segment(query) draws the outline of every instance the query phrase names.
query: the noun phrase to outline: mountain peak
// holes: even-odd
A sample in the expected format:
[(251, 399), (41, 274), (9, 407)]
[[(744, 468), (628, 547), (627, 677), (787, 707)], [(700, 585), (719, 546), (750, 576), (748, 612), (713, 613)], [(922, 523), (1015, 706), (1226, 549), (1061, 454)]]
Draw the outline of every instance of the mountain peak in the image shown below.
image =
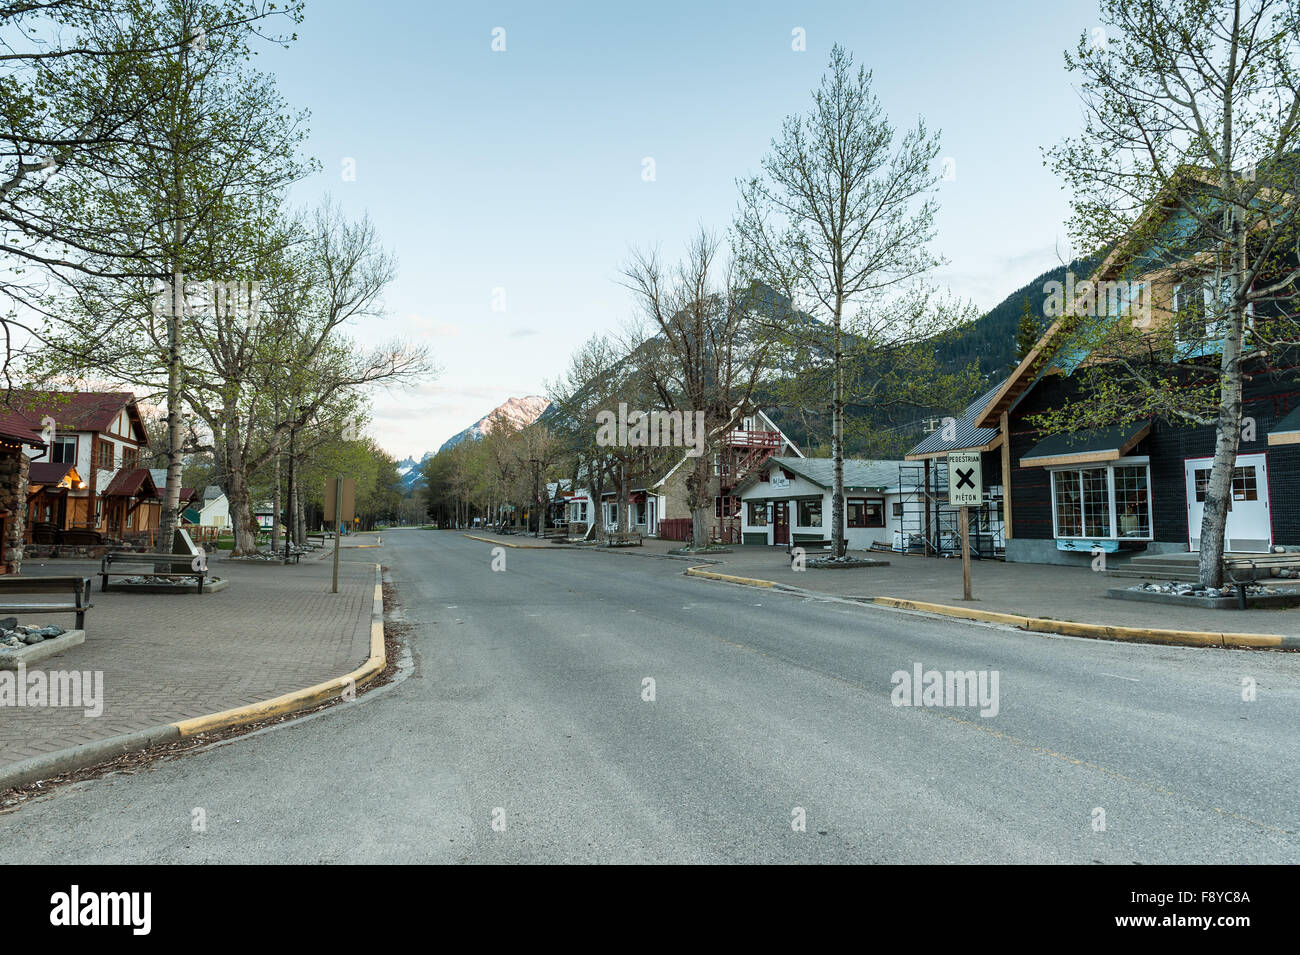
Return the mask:
[(446, 450), (469, 438), (478, 439), (491, 432), (494, 423), (498, 420), (504, 420), (514, 427), (521, 428), (528, 426), (537, 420), (549, 405), (549, 401), (544, 397), (534, 395), (521, 397), (511, 397), (485, 415), (469, 427), (446, 441), (438, 451)]

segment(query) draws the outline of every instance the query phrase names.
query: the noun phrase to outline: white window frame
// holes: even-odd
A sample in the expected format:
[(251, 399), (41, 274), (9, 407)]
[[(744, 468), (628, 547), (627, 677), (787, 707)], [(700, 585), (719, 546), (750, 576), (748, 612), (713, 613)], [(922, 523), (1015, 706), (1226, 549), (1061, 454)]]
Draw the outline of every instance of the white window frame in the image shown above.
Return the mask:
[[(1154, 541), (1154, 497), (1149, 456), (1123, 457), (1112, 461), (1050, 467), (1050, 502), (1054, 539), (1084, 540), (1145, 541)], [(1057, 489), (1057, 473), (1078, 473), (1085, 470), (1103, 469), (1107, 470), (1108, 522), (1110, 531), (1108, 535), (1062, 534), (1058, 524)], [(1148, 522), (1147, 535), (1139, 537), (1118, 535), (1119, 525), (1115, 484), (1115, 469), (1121, 467), (1146, 467)]]

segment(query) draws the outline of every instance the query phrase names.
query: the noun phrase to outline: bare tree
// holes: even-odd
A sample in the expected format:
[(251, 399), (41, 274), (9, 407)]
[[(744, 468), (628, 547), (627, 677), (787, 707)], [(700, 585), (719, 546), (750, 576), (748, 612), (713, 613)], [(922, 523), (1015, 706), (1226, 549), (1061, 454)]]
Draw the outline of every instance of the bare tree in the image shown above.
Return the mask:
[(762, 288), (737, 288), (732, 274), (718, 267), (719, 241), (702, 228), (691, 241), (684, 260), (672, 269), (665, 268), (655, 253), (637, 252), (624, 272), (627, 286), (633, 291), (649, 324), (650, 335), (636, 348), (638, 366), (664, 409), (698, 422), (702, 452), (691, 463), (686, 485), (692, 516), (692, 547), (701, 548), (710, 544), (709, 521), (715, 491), (712, 470), (720, 436), (738, 424), (737, 415), (750, 403), (765, 368), (775, 321), (770, 311), (777, 304)]
[[(814, 342), (816, 349), (830, 351), (833, 470), (832, 538), (835, 558), (846, 549), (844, 479), (845, 335), (865, 306), (874, 306), (874, 324), (888, 326), (893, 319), (884, 304), (888, 296), (941, 263), (927, 248), (935, 233), (938, 140), (921, 121), (899, 137), (872, 90), (870, 71), (852, 69), (852, 56), (836, 44), (810, 111), (789, 117), (762, 163), (763, 175), (739, 182), (742, 202), (734, 227), (741, 272), (782, 293), (794, 306), (817, 321), (808, 325), (792, 324), (790, 335)], [(889, 338), (918, 337), (916, 329), (906, 328)], [(829, 335), (816, 324), (829, 323)]]

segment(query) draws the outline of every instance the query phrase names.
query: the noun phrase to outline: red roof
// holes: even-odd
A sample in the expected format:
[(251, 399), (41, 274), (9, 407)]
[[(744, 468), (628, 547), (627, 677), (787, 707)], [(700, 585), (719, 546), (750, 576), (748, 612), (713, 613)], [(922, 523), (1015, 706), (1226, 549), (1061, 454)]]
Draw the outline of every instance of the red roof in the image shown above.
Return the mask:
[(15, 389), (8, 392), (0, 403), (0, 434), (10, 433), (23, 436), (23, 442), (43, 446), (37, 434), (42, 428), (41, 419), (47, 415), (55, 419), (59, 428), (65, 430), (106, 431), (121, 411), (136, 401), (134, 394), (123, 392), (53, 392), (25, 391)]
[(74, 469), (74, 465), (67, 463), (32, 462), (30, 466), (29, 484), (59, 484), (68, 473)]
[(119, 496), (124, 497), (151, 497), (156, 495), (156, 488), (147, 468), (137, 468), (130, 470), (120, 469), (101, 494), (105, 497)]
[[(198, 499), (198, 493), (196, 489), (182, 486), (180, 489), (179, 501), (183, 505)], [(155, 492), (158, 499), (161, 500), (165, 497), (165, 486), (163, 487), (157, 487)]]

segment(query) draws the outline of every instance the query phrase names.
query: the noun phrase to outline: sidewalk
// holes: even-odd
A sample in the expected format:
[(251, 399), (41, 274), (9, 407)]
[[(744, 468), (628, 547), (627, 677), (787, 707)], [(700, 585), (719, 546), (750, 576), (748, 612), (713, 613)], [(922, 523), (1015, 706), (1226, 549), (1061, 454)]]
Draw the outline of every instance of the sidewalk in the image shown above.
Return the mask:
[[(374, 602), (375, 564), (364, 549), (340, 562), (339, 594), (330, 594), (332, 561), (306, 558), (299, 565), (213, 560), (213, 574), (230, 580), (229, 588), (217, 593), (164, 595), (100, 593), (97, 576), (87, 619), (85, 643), (32, 666), (31, 671), (103, 671), (103, 713), (87, 718), (81, 708), (0, 706), (0, 768), (23, 759), (98, 740), (263, 701), (346, 674), (366, 661), (370, 650), (371, 615)], [(23, 575), (95, 575), (99, 562), (37, 559), (24, 562)], [(71, 627), (71, 615), (56, 615), (47, 622)], [(22, 620), (36, 623), (38, 614)]]
[[(1093, 572), (1091, 568), (995, 561), (972, 562), (972, 602), (962, 601), (961, 560), (873, 552), (864, 556), (890, 561), (888, 567), (793, 571), (784, 549), (751, 545), (731, 545), (731, 553), (715, 553), (689, 559), (713, 572), (768, 581), (823, 594), (867, 600), (887, 597), (987, 611), (1105, 626), (1215, 632), (1253, 633), (1300, 637), (1300, 609), (1211, 610), (1107, 599), (1106, 589), (1128, 587), (1141, 581)], [(662, 556), (682, 543), (647, 538), (641, 547), (612, 548), (586, 547), (580, 548), (603, 554)], [(531, 536), (481, 534), (508, 544), (538, 544)], [(1285, 587), (1291, 582), (1277, 580), (1274, 585)]]
[(1112, 626), (1219, 632), (1228, 631), (1300, 636), (1300, 609), (1211, 610), (1116, 600), (1105, 597), (1106, 589), (1127, 587), (1141, 581), (1107, 576), (1084, 567), (990, 561), (972, 561), (972, 602), (962, 601), (961, 560), (877, 553), (868, 556), (890, 561), (889, 567), (793, 571), (783, 548), (736, 546), (733, 553), (715, 557), (723, 563), (709, 570), (765, 580), (837, 596), (870, 598), (889, 597), (1035, 617)]

